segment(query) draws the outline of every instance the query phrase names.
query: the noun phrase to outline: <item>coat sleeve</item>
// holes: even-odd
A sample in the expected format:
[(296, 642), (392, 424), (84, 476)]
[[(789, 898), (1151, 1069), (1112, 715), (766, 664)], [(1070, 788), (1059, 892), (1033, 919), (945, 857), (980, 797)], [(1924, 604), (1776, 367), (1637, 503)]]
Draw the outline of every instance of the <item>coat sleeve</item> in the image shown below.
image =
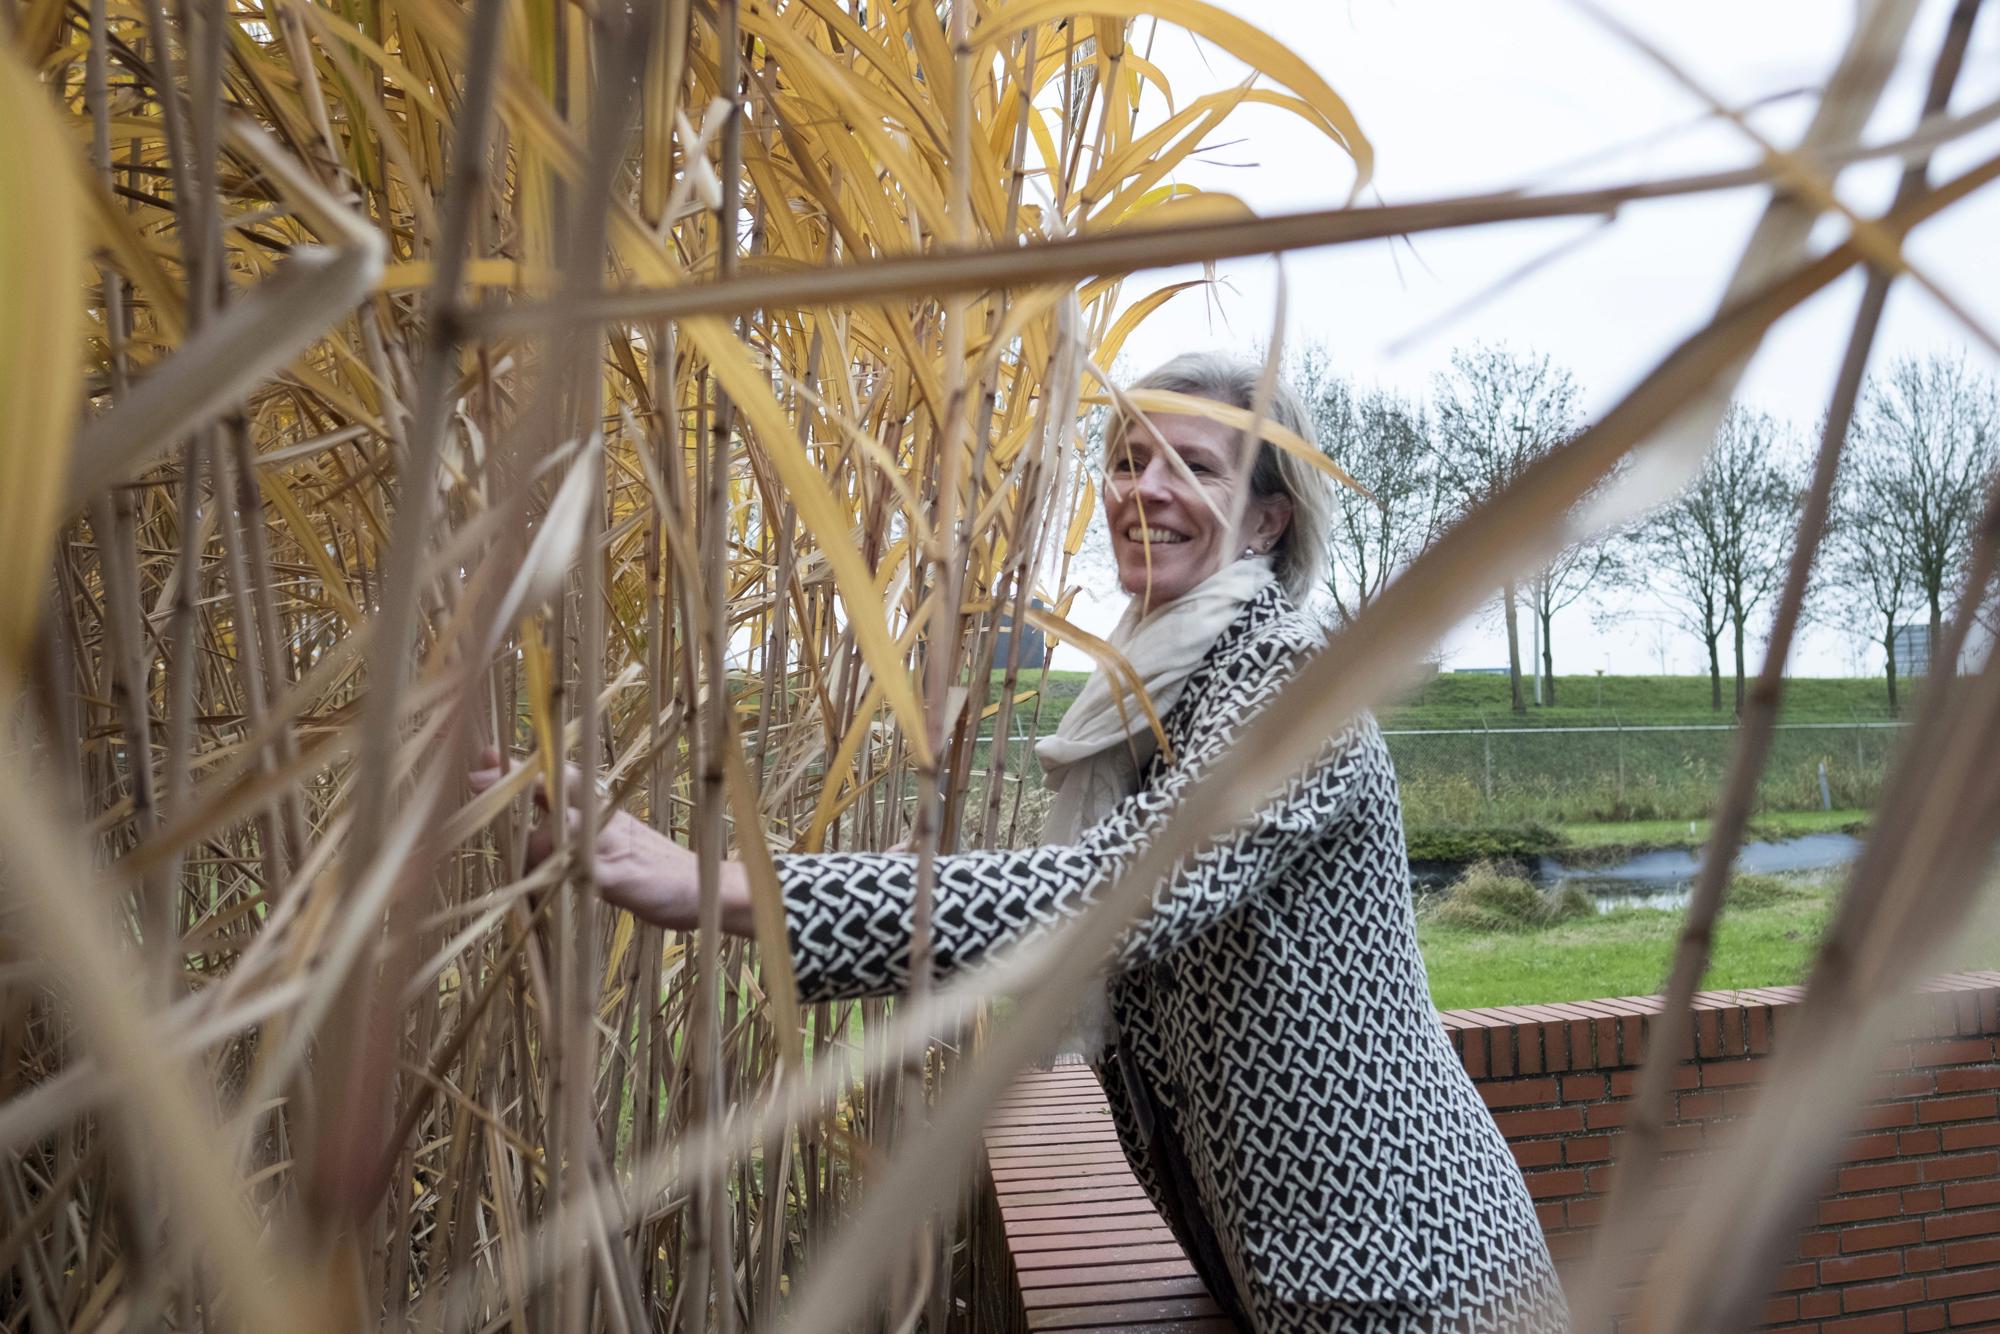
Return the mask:
[[(1176, 807), (1226, 753), (1233, 738), (1297, 667), (1295, 653), (1279, 651), (1263, 659), (1253, 654), (1220, 698), (1197, 705), (1186, 747), (1145, 786), (1070, 844), (949, 854), (936, 858), (933, 969), (939, 979), (976, 965), (997, 949), (1026, 939), (1081, 914), (1165, 829)], [(1261, 891), (1284, 865), (1351, 812), (1355, 785), (1355, 752), (1364, 722), (1333, 738), (1317, 760), (1246, 821), (1189, 855), (1153, 893), (1151, 909), (1126, 931), (1110, 963), (1119, 972), (1151, 962), (1197, 936)], [(785, 855), (777, 859), (794, 967), (803, 1000), (824, 1000), (894, 993), (908, 986), (916, 861), (914, 854), (828, 854)]]

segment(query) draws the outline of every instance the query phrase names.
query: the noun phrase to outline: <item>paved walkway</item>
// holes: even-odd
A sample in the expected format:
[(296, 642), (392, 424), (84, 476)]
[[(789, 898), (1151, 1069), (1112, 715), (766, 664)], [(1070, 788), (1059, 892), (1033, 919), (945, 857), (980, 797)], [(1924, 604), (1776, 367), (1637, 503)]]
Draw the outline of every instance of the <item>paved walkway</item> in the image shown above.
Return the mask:
[(1088, 1066), (1071, 1064), (1025, 1074), (989, 1120), (984, 1139), (1030, 1331), (1119, 1331), (1123, 1334), (1207, 1334), (1234, 1329), (1207, 1295), (1193, 1268), (1123, 1160), (1102, 1089)]

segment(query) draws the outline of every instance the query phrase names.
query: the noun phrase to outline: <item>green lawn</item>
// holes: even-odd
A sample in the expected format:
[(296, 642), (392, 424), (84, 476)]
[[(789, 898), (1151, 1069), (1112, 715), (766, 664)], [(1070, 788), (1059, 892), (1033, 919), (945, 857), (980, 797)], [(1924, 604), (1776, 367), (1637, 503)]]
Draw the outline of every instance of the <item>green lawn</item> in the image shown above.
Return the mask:
[[(1519, 932), (1480, 932), (1420, 921), (1418, 935), (1429, 972), (1433, 1001), (1442, 1010), (1655, 994), (1662, 985), (1682, 916), (1679, 912), (1633, 908)], [(1799, 881), (1797, 892), (1763, 904), (1726, 909), (1718, 926), (1716, 949), (1704, 990), (1799, 983), (1832, 907), (1833, 880)]]

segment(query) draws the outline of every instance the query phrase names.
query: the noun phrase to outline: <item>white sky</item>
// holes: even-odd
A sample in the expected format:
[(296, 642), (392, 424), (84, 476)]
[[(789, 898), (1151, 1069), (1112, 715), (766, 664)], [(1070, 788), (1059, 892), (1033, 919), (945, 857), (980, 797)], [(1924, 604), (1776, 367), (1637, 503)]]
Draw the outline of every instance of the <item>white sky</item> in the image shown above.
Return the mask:
[[(1344, 96), (1376, 150), (1375, 187), (1385, 202), (1400, 203), (1522, 184), (1555, 189), (1708, 170), (1754, 162), (1754, 152), (1732, 127), (1700, 122), (1706, 107), (1567, 0), (1218, 0), (1288, 43)], [(1608, 228), (1580, 218), (1425, 235), (1408, 244), (1377, 242), (1293, 254), (1286, 262), (1290, 340), (1319, 340), (1357, 382), (1421, 393), (1456, 345), (1491, 339), (1550, 355), (1576, 375), (1592, 415), (1613, 403), (1678, 340), (1708, 319), (1764, 201), (1756, 191), (1631, 206)], [(1833, 0), (1681, 0), (1607, 5), (1726, 101), (1739, 106), (1788, 90), (1808, 91), (1754, 113), (1754, 124), (1782, 145), (1794, 142), (1853, 22), (1853, 6)], [(1244, 106), (1224, 126), (1218, 143), (1177, 179), (1236, 194), (1262, 215), (1338, 205), (1345, 200), (1354, 172), (1340, 151), (1297, 119), (1269, 107)], [(1823, 410), (1861, 285), (1854, 274), (1783, 321), (1754, 361), (1739, 396), (1807, 429)], [(1248, 349), (1266, 339), (1274, 313), (1274, 264), (1261, 258), (1219, 265), (1220, 286), (1179, 295), (1132, 337), (1124, 359), (1135, 372), (1193, 346)], [(1579, 604), (1556, 618), (1558, 672), (1705, 671), (1698, 640), (1656, 633), (1657, 607), (1619, 600), (1608, 619)], [(2000, 232), (2000, 187), (1990, 188), (1914, 236), (1909, 253), (1990, 328), (2000, 328), (2000, 281), (1992, 250)], [(1895, 289), (1874, 355), (1878, 368), (1897, 354), (1962, 350), (1991, 367), (1987, 354), (1927, 296), (1904, 281)], [(1909, 49), (1867, 138), (1896, 138), (1913, 126), (1951, 0), (1925, 0)], [(1150, 52), (1182, 99), (1236, 82), (1246, 70), (1225, 54), (1163, 24)], [(2000, 15), (1986, 6), (1952, 107), (1961, 112), (2000, 97)], [(1879, 670), (1879, 661), (1837, 635), (1812, 632), (1794, 653), (1794, 675), (1840, 675)], [(1389, 345), (1499, 282), (1523, 264), (1572, 241), (1580, 245), (1445, 328), (1395, 353)], [(1503, 664), (1505, 645), (1496, 613), (1460, 627), (1444, 641), (1448, 667)], [(1879, 211), (1893, 191), (1895, 168), (1851, 168), (1841, 193), (1856, 208)], [(1934, 181), (2000, 151), (1993, 127), (1938, 156)], [(1191, 268), (1136, 275), (1124, 287), (1132, 301), (1164, 283), (1200, 276)], [(1119, 597), (1076, 608), (1080, 623), (1101, 629), (1115, 619)], [(1619, 146), (1633, 146), (1577, 173), (1554, 170)]]

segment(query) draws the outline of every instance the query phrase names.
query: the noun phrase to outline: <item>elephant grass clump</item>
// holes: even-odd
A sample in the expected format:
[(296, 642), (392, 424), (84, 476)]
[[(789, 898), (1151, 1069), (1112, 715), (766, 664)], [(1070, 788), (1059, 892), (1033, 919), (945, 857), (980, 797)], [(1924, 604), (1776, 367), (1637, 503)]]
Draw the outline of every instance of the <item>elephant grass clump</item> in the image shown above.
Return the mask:
[(1436, 925), (1480, 932), (1515, 932), (1535, 929), (1594, 914), (1595, 908), (1587, 894), (1573, 886), (1549, 893), (1515, 872), (1505, 863), (1479, 861), (1425, 908), (1425, 919)]

